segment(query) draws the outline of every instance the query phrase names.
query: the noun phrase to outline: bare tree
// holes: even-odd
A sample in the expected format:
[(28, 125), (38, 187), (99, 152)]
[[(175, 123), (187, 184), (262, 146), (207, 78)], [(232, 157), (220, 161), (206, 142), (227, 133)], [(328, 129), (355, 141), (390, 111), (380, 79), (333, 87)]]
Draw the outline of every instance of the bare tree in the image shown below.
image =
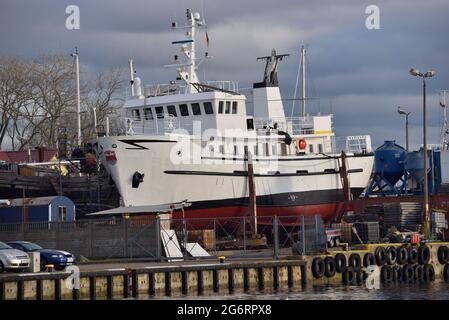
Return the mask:
[(29, 93), (26, 89), (27, 84), (26, 69), (26, 64), (21, 60), (17, 58), (7, 57), (0, 57), (0, 150), (2, 146), (10, 125), (14, 120), (14, 119), (17, 114), (17, 109), (29, 98), (28, 93)]

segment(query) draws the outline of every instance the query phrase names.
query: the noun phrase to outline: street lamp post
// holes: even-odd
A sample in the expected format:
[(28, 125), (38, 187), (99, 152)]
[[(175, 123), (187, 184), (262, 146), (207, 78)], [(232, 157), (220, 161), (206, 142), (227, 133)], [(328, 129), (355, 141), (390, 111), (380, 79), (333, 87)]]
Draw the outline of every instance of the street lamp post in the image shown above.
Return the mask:
[(423, 158), (424, 180), (423, 186), (424, 200), (424, 219), (423, 223), (424, 227), (424, 233), (426, 238), (430, 239), (431, 232), (430, 227), (429, 205), (428, 184), (428, 180), (427, 145), (427, 128), (426, 105), (426, 78), (434, 77), (435, 73), (434, 69), (426, 72), (427, 73), (421, 73), (418, 69), (413, 68), (409, 71), (412, 76), (417, 76), (422, 78), (423, 88)]
[(406, 150), (408, 153), (409, 149), (409, 116), (411, 113), (412, 112), (407, 112), (402, 109), (402, 108), (398, 106), (398, 110), (397, 110), (399, 114), (404, 115), (405, 115), (406, 119)]

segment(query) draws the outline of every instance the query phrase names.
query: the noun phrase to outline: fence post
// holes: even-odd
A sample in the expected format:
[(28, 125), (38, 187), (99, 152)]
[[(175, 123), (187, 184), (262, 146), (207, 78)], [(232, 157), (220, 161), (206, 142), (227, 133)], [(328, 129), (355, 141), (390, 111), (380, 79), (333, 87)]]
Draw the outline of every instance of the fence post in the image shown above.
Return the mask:
[(279, 223), (277, 214), (273, 217), (274, 239), (274, 258), (277, 259), (279, 258), (279, 236), (278, 223)]
[(316, 252), (318, 251), (320, 239), (319, 240), (318, 225), (318, 215), (316, 215), (314, 216), (315, 228), (315, 243), (314, 250), (312, 251)]
[(161, 220), (160, 216), (157, 216), (155, 220), (156, 220), (156, 224), (155, 228), (156, 232), (155, 238), (156, 242), (156, 259), (157, 261), (161, 261)]
[(88, 240), (89, 244), (88, 248), (89, 254), (89, 258), (92, 258), (94, 255), (94, 225), (93, 220), (89, 220), (88, 231)]
[(301, 217), (301, 225), (302, 233), (301, 231), (302, 243), (302, 256), (305, 256), (306, 252), (306, 247), (305, 240), (306, 242), (305, 231), (305, 218), (303, 214)]
[(246, 254), (246, 221), (245, 217), (242, 217), (242, 221), (243, 235), (243, 239), (244, 251)]
[(129, 219), (125, 218), (123, 220), (124, 244), (124, 257), (128, 257), (128, 220)]

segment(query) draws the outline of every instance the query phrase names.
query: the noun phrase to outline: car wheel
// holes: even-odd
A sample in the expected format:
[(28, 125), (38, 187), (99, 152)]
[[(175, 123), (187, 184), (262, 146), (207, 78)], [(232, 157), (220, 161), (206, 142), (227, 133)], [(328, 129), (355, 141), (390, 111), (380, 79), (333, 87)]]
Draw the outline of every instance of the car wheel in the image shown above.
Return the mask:
[(40, 261), (40, 267), (41, 271), (45, 271), (46, 270), (47, 260), (45, 258), (41, 258)]
[(0, 273), (3, 273), (5, 269), (4, 270), (4, 266), (1, 260), (0, 262)]
[(55, 270), (57, 271), (61, 271), (65, 270), (66, 267), (64, 266), (55, 265)]

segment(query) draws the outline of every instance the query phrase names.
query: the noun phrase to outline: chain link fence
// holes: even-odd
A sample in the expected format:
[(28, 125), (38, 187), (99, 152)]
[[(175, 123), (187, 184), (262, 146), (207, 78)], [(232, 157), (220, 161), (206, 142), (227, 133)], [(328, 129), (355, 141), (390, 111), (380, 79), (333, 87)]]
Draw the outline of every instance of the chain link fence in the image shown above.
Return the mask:
[(81, 220), (74, 222), (41, 222), (17, 224), (0, 224), (0, 242), (20, 240), (34, 242), (45, 248), (52, 248), (68, 251), (78, 256), (82, 256), (89, 259), (138, 258), (155, 261), (174, 261), (194, 259), (205, 259), (222, 255), (229, 257), (241, 257), (246, 259), (266, 257), (275, 257), (298, 254), (303, 255), (326, 251), (326, 238), (324, 226), (320, 216), (263, 217), (209, 218), (183, 219), (165, 219), (149, 217), (114, 218)]

